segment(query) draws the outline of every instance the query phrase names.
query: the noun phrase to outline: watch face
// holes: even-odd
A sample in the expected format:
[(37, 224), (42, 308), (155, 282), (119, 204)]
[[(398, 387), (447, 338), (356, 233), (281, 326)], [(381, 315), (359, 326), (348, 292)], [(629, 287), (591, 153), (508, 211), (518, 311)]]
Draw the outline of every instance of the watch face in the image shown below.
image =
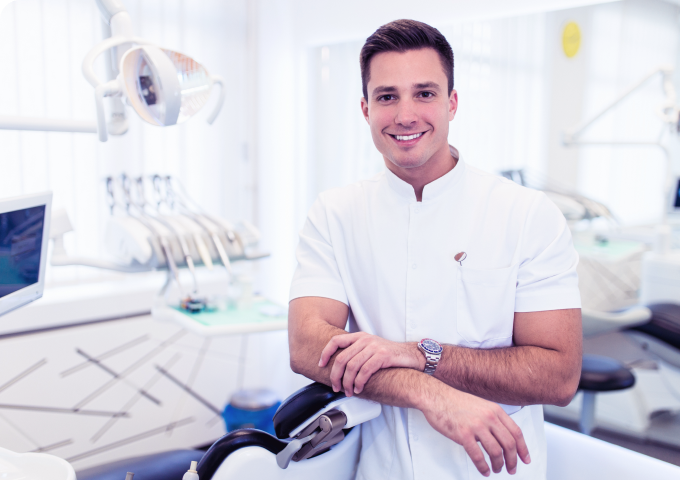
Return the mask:
[(423, 339), (420, 343), (423, 348), (429, 353), (434, 354), (442, 354), (443, 349), (439, 343), (433, 340), (429, 339)]

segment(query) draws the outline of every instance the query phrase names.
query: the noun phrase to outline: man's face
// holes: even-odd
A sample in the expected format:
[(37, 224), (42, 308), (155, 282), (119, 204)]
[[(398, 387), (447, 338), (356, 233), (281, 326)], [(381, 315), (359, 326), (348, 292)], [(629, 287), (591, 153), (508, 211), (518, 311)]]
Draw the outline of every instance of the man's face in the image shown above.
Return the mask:
[(365, 117), (370, 126), (374, 143), (384, 157), (398, 167), (405, 168), (413, 168), (422, 166), (439, 151), (448, 151), (448, 140), (449, 122), (454, 118), (457, 107), (457, 94), (454, 89), (449, 97), (447, 90), (448, 81), (437, 52), (432, 47), (418, 50), (411, 50), (403, 53), (395, 52), (381, 53), (373, 57), (370, 63), (370, 77), (367, 87), (368, 99), (362, 99), (362, 109)]

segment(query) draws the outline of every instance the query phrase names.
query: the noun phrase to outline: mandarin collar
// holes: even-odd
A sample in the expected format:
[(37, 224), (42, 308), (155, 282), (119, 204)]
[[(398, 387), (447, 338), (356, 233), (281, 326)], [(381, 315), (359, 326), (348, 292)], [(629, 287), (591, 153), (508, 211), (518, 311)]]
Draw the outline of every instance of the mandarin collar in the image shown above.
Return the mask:
[[(465, 169), (465, 164), (461, 156), (456, 148), (450, 145), (450, 151), (453, 157), (458, 159), (455, 167), (444, 175), (425, 185), (423, 194), (422, 203), (429, 202), (434, 200), (451, 189), (462, 177)], [(415, 191), (411, 185), (400, 178), (392, 172), (389, 168), (385, 167), (385, 177), (390, 188), (401, 197), (412, 202), (416, 201)]]

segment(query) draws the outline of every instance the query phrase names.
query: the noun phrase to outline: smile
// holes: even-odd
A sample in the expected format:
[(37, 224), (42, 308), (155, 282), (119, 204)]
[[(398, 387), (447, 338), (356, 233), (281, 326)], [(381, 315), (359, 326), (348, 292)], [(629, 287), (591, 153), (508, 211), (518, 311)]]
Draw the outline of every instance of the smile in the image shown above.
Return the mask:
[(391, 136), (399, 141), (404, 141), (413, 140), (418, 138), (422, 136), (425, 132), (409, 135), (394, 135), (390, 134)]

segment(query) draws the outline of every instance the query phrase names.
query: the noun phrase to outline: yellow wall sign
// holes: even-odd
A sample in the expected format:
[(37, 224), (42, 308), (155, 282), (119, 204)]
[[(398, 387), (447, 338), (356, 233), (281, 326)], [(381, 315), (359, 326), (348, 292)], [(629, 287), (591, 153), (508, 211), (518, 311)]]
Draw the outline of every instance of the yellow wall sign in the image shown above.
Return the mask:
[(572, 58), (578, 53), (581, 43), (581, 32), (577, 23), (572, 21), (566, 24), (563, 31), (562, 40), (563, 51), (568, 58)]

